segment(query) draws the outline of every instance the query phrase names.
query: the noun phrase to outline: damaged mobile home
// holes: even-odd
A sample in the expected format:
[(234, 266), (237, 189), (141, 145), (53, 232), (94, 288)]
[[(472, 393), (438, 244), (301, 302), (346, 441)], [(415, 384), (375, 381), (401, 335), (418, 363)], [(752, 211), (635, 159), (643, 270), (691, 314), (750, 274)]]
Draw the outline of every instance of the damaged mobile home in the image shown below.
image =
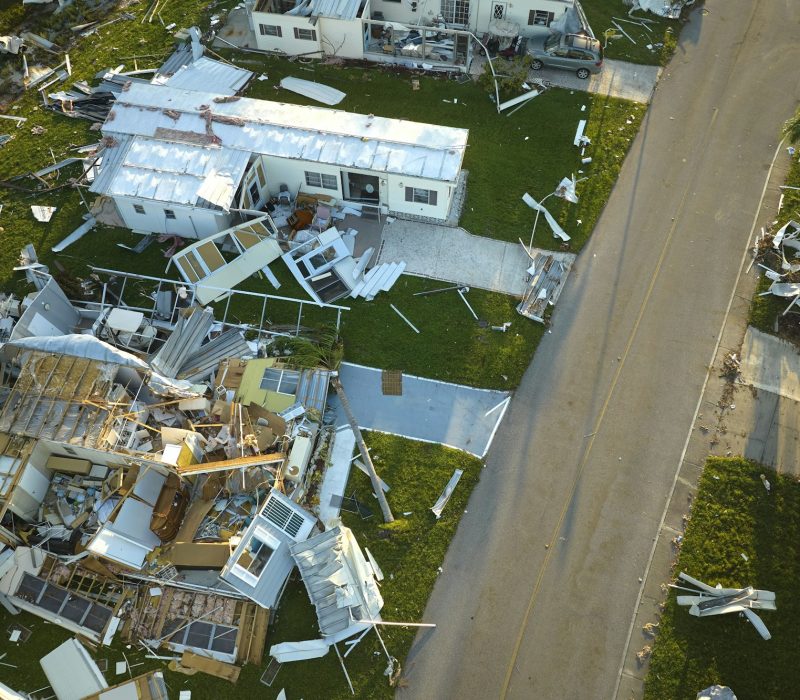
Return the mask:
[(475, 40), (482, 36), (484, 45), (490, 36), (505, 36), (521, 50), (526, 39), (552, 31), (573, 32), (588, 30), (588, 23), (578, 0), (529, 0), (519, 3), (498, 2), (482, 3), (448, 0), (433, 4), (387, 0), (248, 0), (243, 7), (231, 13), (233, 31), (221, 30), (222, 43), (292, 56), (297, 55), (362, 60), (435, 70), (468, 71), (475, 55), (484, 50)]
[(114, 202), (119, 222), (130, 230), (202, 239), (267, 212), (274, 202), (290, 204), (303, 195), (386, 213), (408, 214), (446, 220), (460, 176), (468, 134), (467, 130), (304, 106), (226, 96), (212, 92), (135, 82), (118, 95), (103, 128), (102, 166), (90, 190)]
[[(37, 289), (22, 301), (8, 296), (2, 302), (2, 381), (0, 391), (0, 589), (5, 605), (61, 626), (86, 643), (102, 647), (119, 638), (149, 654), (236, 682), (241, 664), (261, 664), (272, 610), (276, 609), (292, 571), (298, 569), (318, 611), (322, 640), (343, 640), (379, 622), (382, 603), (371, 569), (354, 538), (339, 527), (327, 531), (318, 518), (319, 484), (326, 471), (335, 431), (323, 422), (331, 371), (323, 368), (297, 369), (288, 364), (281, 345), (286, 333), (217, 321), (211, 308), (199, 305), (194, 285), (118, 273), (123, 283), (110, 284), (102, 270), (93, 277), (95, 300), (70, 300), (29, 249), (25, 271)], [(79, 642), (72, 639), (41, 660), (57, 697), (117, 697)], [(147, 674), (123, 684), (131, 697), (167, 698), (161, 677)], [(149, 312), (125, 303), (125, 285), (149, 284), (153, 307)], [(86, 667), (79, 696), (64, 688), (59, 680), (65, 664)], [(313, 563), (325, 560), (325, 574)]]

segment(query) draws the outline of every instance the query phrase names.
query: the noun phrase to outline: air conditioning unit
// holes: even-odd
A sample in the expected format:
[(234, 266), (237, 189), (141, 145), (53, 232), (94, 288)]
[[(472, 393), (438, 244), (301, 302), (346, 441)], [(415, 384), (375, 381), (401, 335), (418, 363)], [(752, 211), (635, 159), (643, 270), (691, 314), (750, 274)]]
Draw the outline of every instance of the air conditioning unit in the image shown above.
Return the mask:
[(309, 437), (301, 435), (295, 438), (284, 469), (284, 479), (297, 483), (301, 481), (311, 456), (313, 449), (313, 437)]

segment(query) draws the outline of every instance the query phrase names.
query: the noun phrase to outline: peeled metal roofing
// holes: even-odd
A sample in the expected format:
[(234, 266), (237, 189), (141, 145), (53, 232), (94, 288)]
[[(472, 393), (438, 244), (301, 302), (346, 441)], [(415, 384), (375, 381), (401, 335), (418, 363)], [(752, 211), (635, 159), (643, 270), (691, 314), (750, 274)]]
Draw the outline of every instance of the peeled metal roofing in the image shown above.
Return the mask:
[(311, 0), (309, 4), (310, 14), (314, 16), (327, 17), (348, 20), (357, 18), (363, 0)]
[[(213, 185), (215, 205), (226, 208), (232, 203), (236, 188), (248, 164), (249, 154), (243, 151), (214, 147), (204, 147), (162, 140), (120, 136), (115, 138), (117, 143), (104, 149), (100, 172), (92, 184), (90, 191), (113, 196), (128, 196), (165, 202), (196, 205), (199, 199), (208, 199), (209, 184)], [(222, 181), (227, 186), (219, 188)]]
[(164, 82), (170, 87), (191, 90), (201, 90), (230, 96), (235, 94), (245, 87), (254, 74), (250, 71), (243, 69), (205, 57), (201, 57), (192, 63), (183, 66)]
[(169, 86), (134, 84), (118, 97), (103, 129), (105, 134), (125, 134), (160, 138), (166, 133), (173, 134), (175, 140), (189, 141), (210, 138), (224, 150), (230, 149), (267, 155), (446, 181), (455, 181), (460, 170), (469, 130), (351, 113), (344, 111), (243, 98), (220, 102), (214, 99), (226, 99), (212, 93), (176, 89)]
[(347, 632), (351, 625), (360, 621), (380, 620), (380, 611), (383, 606), (383, 601), (372, 571), (350, 529), (343, 526), (337, 527), (290, 546), (290, 551), (297, 565), (311, 601), (316, 609), (321, 634), (325, 637)]

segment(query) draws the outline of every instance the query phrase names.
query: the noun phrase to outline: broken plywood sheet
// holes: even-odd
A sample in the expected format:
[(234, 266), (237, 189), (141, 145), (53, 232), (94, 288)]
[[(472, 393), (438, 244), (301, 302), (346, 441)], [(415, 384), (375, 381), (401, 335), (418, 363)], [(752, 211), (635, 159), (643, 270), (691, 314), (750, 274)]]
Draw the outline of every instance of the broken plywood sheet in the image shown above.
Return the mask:
[(282, 453), (274, 453), (272, 454), (247, 456), (224, 460), (194, 464), (184, 466), (178, 465), (177, 468), (178, 473), (182, 475), (193, 474), (201, 474), (262, 465), (285, 461), (286, 455)]
[(223, 679), (235, 684), (238, 680), (241, 669), (239, 667), (213, 659), (201, 656), (192, 652), (187, 651), (183, 653), (179, 664), (185, 669), (197, 671)]
[(402, 380), (403, 374), (401, 370), (383, 370), (381, 380), (382, 391), (383, 395), (392, 396), (402, 396)]

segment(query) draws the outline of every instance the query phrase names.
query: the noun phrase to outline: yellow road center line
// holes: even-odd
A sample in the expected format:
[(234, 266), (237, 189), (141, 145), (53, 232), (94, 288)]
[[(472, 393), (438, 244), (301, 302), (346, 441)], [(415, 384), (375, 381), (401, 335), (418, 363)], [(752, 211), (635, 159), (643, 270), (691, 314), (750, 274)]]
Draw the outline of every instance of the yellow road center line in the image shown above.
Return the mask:
[[(547, 548), (544, 560), (537, 576), (515, 643), (500, 692), (501, 700), (507, 697), (514, 669), (525, 634), (526, 629), (557, 541), (558, 536), (588, 460), (594, 443), (613, 395), (661, 270), (672, 239), (685, 204), (693, 179), (687, 179), (677, 212), (665, 240), (632, 329), (608, 391), (571, 486), (570, 491), (565, 501)], [(706, 141), (718, 115), (718, 111), (715, 107), (702, 141)], [(701, 149), (696, 153), (700, 153), (705, 149)]]

